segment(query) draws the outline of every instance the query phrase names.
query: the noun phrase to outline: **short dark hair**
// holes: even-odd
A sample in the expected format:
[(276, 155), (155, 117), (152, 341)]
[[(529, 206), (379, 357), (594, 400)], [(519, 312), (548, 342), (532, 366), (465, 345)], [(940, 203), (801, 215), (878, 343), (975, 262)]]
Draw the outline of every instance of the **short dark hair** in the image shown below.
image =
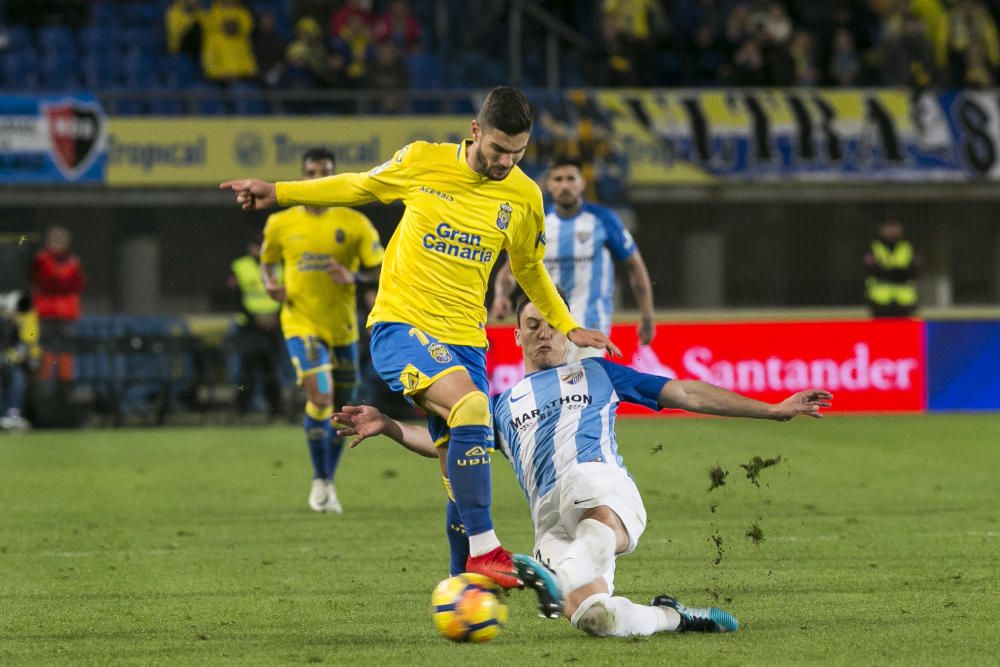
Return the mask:
[[(532, 303), (531, 299), (518, 286), (515, 298), (515, 324), (520, 327), (520, 316), (528, 304)], [(566, 293), (561, 288), (557, 287), (556, 289), (563, 302), (568, 305), (568, 301)]]
[(330, 161), (334, 168), (336, 167), (336, 162), (334, 154), (328, 149), (324, 147), (316, 147), (306, 150), (301, 159), (302, 164), (309, 161), (317, 162), (326, 161)]
[(515, 135), (532, 131), (532, 112), (530, 104), (524, 94), (518, 89), (508, 86), (500, 86), (491, 90), (485, 99), (480, 109), (477, 120), (484, 131), (491, 129), (499, 130), (509, 135)]
[(548, 166), (550, 171), (554, 170), (561, 167), (570, 166), (577, 168), (582, 174), (583, 168), (583, 162), (578, 158), (563, 156), (557, 156), (551, 160)]

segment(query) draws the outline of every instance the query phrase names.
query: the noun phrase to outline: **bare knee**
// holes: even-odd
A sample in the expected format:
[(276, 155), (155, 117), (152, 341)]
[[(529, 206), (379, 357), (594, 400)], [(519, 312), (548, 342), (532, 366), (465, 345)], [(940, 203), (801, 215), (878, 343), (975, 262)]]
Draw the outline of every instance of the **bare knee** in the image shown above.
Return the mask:
[(615, 533), (616, 547), (616, 553), (622, 553), (628, 548), (629, 542), (629, 535), (622, 521), (616, 512), (606, 505), (602, 505), (585, 510), (580, 518), (581, 520), (590, 519), (595, 520), (609, 527)]
[(318, 408), (327, 408), (332, 406), (332, 397), (327, 393), (322, 392), (317, 389), (307, 390), (307, 400)]

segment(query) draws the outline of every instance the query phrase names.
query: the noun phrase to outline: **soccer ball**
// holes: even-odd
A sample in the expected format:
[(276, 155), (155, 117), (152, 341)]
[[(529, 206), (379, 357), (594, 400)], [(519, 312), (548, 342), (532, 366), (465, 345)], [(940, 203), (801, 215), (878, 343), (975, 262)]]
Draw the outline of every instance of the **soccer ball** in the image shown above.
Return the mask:
[(479, 643), (487, 642), (498, 636), (508, 617), (508, 609), (503, 597), (504, 593), (494, 582), (485, 576), (473, 573), (465, 573), (442, 580), (433, 591), (431, 601), (431, 614), (438, 632), (444, 637), (453, 641)]

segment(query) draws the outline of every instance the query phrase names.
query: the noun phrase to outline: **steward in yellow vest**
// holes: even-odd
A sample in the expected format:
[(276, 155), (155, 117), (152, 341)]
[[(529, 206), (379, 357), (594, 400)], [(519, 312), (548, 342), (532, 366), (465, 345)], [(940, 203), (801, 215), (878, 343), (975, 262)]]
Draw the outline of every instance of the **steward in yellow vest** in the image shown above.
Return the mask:
[(231, 263), (231, 284), (239, 289), (242, 311), (235, 318), (238, 327), (232, 340), (241, 361), (236, 386), (236, 407), (238, 414), (243, 415), (250, 411), (258, 385), (262, 385), (269, 412), (273, 418), (283, 413), (281, 387), (279, 381), (279, 356), (283, 343), (278, 317), (281, 307), (280, 303), (271, 298), (265, 289), (260, 272), (260, 260), (261, 244), (259, 238), (248, 243), (247, 254), (238, 258)]
[(880, 226), (878, 238), (872, 241), (864, 260), (869, 273), (866, 282), (866, 296), (871, 308), (873, 317), (904, 317), (912, 315), (916, 309), (918, 296), (916, 285), (916, 275), (920, 259), (909, 242), (903, 238), (903, 227), (897, 220), (889, 219)]

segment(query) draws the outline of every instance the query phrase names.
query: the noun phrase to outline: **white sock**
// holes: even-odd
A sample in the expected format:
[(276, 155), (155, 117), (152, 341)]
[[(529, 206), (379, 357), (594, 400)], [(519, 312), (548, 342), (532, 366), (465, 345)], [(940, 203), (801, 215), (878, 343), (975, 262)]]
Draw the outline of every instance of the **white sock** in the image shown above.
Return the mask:
[(678, 613), (673, 609), (641, 605), (635, 603), (623, 597), (611, 597), (604, 592), (589, 597), (581, 604), (571, 618), (571, 623), (582, 630), (596, 636), (648, 636), (658, 632), (675, 631), (681, 621)]
[(500, 542), (494, 530), (491, 530), (485, 532), (469, 536), (470, 555), (474, 557), (480, 556), (489, 552), (501, 546)]
[(592, 582), (600, 577), (608, 570), (615, 555), (616, 540), (614, 532), (611, 528), (594, 519), (586, 519), (577, 524), (576, 537), (565, 553), (563, 558), (554, 568), (564, 595)]

